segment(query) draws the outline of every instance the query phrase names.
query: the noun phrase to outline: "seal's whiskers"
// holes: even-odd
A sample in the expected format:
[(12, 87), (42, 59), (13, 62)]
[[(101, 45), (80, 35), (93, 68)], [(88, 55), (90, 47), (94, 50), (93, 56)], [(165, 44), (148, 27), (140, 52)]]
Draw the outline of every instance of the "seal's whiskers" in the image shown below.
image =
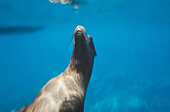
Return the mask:
[(71, 49), (74, 37), (74, 33), (73, 33), (70, 39), (70, 51)]

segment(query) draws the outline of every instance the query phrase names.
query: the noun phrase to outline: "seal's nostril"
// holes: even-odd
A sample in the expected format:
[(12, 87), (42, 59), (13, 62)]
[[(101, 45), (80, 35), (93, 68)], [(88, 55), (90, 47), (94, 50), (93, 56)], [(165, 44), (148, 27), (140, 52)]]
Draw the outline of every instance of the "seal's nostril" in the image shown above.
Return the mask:
[(81, 33), (81, 30), (78, 30), (77, 33)]

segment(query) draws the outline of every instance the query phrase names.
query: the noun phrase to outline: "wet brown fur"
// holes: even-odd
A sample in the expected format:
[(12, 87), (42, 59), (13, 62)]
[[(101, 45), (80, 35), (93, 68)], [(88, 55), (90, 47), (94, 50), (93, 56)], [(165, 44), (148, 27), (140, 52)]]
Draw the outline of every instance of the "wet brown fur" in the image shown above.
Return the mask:
[[(71, 60), (69, 65), (65, 71), (58, 76), (52, 79), (44, 86), (31, 104), (19, 110), (18, 112), (83, 112), (84, 108), (84, 103), (86, 92), (87, 87), (90, 79), (93, 66), (93, 64), (94, 58), (96, 54), (93, 42), (86, 33), (86, 32), (84, 28), (85, 27), (79, 26), (75, 29), (75, 40), (73, 52)], [(79, 31), (82, 33), (77, 33)]]

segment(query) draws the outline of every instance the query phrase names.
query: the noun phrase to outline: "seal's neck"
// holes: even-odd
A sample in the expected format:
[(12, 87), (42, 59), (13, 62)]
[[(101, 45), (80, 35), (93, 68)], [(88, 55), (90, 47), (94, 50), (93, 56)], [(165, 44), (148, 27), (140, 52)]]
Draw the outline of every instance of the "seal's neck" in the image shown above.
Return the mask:
[(80, 74), (83, 79), (84, 82), (83, 82), (85, 89), (86, 90), (90, 79), (93, 66), (94, 57), (91, 57), (90, 54), (89, 56), (87, 51), (86, 48), (81, 45), (81, 48), (79, 45), (75, 44), (73, 50), (73, 52), (71, 60), (69, 65), (67, 69), (66, 70), (72, 71), (77, 73)]

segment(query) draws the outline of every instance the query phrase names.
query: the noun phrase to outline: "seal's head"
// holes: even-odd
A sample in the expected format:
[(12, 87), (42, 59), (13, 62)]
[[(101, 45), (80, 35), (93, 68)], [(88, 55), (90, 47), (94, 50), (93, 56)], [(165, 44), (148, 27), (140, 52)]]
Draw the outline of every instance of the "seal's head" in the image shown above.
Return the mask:
[(82, 26), (77, 26), (74, 32), (74, 39), (75, 37), (74, 47), (73, 51), (72, 58), (70, 65), (71, 68), (76, 68), (77, 70), (84, 71), (90, 71), (90, 73), (91, 73), (93, 66), (94, 58), (96, 55), (95, 46), (94, 48), (93, 40), (91, 36), (87, 35), (85, 28)]
[[(82, 26), (77, 26), (74, 32), (75, 42), (76, 53), (77, 52), (78, 52), (78, 56), (82, 56), (79, 58), (84, 58), (87, 62), (87, 60), (92, 61), (93, 61), (93, 60), (96, 55), (95, 47), (94, 46), (92, 37), (89, 35), (87, 35), (85, 28)], [(89, 59), (86, 59), (87, 58)]]

